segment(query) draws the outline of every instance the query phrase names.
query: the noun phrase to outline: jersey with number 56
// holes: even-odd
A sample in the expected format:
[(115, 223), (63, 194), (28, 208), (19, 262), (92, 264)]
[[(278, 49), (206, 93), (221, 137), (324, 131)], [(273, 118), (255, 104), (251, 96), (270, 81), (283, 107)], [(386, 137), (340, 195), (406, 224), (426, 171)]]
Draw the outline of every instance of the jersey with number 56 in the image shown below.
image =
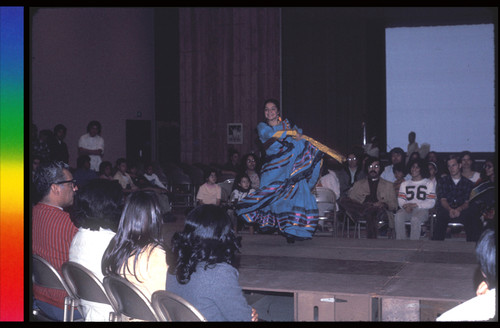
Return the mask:
[(433, 208), (435, 204), (436, 200), (436, 187), (435, 182), (431, 181), (426, 178), (419, 181), (408, 180), (402, 181), (398, 194), (398, 205), (402, 208), (404, 204), (412, 203), (416, 203), (418, 206), (418, 208), (427, 209)]

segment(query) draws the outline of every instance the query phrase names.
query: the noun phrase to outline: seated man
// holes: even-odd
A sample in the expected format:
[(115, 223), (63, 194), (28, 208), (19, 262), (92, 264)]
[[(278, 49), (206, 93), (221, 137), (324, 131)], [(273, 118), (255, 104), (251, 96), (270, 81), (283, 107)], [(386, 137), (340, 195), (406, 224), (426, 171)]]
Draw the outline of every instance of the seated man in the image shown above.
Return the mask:
[(378, 158), (371, 157), (366, 160), (365, 169), (367, 174), (366, 178), (356, 181), (348, 193), (348, 197), (341, 198), (339, 204), (348, 212), (357, 217), (363, 217), (367, 223), (367, 238), (377, 238), (378, 232), (377, 225), (379, 221), (389, 221), (390, 219), (388, 211), (395, 211), (397, 208), (397, 200), (392, 183), (381, 178), (380, 175), (382, 168)]
[[(473, 188), (473, 183), (468, 179), (462, 176), (460, 160), (456, 155), (450, 155), (447, 161), (447, 166), (450, 174), (439, 179), (437, 186), (437, 199), (438, 203), (437, 210), (437, 220), (434, 229), (433, 240), (445, 240), (446, 230), (449, 222), (457, 222), (466, 225), (466, 220), (467, 209), (469, 205), (469, 196)], [(469, 235), (467, 235), (467, 241), (471, 241)], [(468, 225), (464, 228), (468, 231)]]
[[(35, 173), (34, 182), (36, 189), (42, 200), (32, 208), (32, 253), (45, 259), (61, 274), (61, 265), (69, 259), (69, 248), (73, 238), (78, 230), (72, 222), (68, 213), (62, 209), (72, 205), (75, 192), (78, 189), (67, 164), (60, 162), (50, 162), (41, 164)], [(38, 308), (55, 321), (63, 321), (64, 299), (68, 294), (63, 290), (42, 287), (37, 285), (33, 285), (34, 308)], [(80, 313), (75, 310), (74, 319), (82, 318)]]
[(90, 169), (90, 164), (91, 160), (88, 155), (80, 155), (77, 159), (77, 168), (74, 172), (73, 176), (76, 181), (78, 187), (81, 188), (88, 184), (91, 181), (98, 178), (98, 174), (94, 171)]
[(482, 280), (477, 288), (476, 293), (477, 296), (455, 307), (444, 313), (435, 320), (440, 321), (498, 321), (496, 298), (497, 272), (496, 269), (496, 250), (497, 240), (495, 231), (487, 229), (482, 234), (476, 246), (476, 256), (478, 260)]
[(429, 209), (434, 207), (436, 199), (435, 188), (435, 184), (428, 179), (428, 169), (426, 163), (420, 159), (409, 161), (411, 180), (406, 180), (402, 182), (398, 194), (398, 203), (401, 208), (395, 215), (395, 221), (396, 239), (406, 239), (406, 232), (405, 221), (411, 221), (410, 240), (419, 240), (421, 232), (421, 224), (427, 221), (429, 216)]

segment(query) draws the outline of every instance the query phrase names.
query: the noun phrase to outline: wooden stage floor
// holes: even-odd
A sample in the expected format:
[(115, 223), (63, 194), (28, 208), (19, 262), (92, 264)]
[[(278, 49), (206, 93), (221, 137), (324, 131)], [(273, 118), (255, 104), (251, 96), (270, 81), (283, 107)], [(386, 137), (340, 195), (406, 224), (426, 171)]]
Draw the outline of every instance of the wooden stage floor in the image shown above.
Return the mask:
[[(433, 321), (439, 314), (460, 303), (475, 296), (473, 276), (477, 266), (474, 251), (475, 243), (467, 242), (460, 238), (443, 241), (420, 240), (362, 239), (316, 236), (309, 240), (288, 244), (285, 238), (276, 234), (242, 234), (242, 247), (238, 262), (240, 286), (251, 295), (280, 295), (293, 298), (293, 321)], [(180, 218), (174, 223), (167, 224), (165, 228), (168, 236), (182, 229), (184, 219)]]

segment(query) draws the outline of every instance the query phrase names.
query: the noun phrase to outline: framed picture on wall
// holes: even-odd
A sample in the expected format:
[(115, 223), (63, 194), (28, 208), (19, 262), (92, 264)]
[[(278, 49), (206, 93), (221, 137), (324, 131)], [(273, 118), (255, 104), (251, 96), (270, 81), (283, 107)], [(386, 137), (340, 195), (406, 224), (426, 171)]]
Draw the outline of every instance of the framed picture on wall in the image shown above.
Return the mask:
[(227, 126), (227, 143), (230, 144), (242, 144), (243, 142), (242, 123), (229, 123)]

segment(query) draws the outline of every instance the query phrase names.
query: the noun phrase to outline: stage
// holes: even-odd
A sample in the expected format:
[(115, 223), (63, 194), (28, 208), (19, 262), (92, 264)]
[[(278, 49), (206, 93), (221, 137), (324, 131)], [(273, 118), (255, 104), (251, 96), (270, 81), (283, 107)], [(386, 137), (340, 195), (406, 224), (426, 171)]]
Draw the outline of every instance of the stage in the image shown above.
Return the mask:
[[(242, 245), (238, 266), (240, 274), (239, 280), (247, 298), (258, 311), (261, 318), (270, 321), (434, 321), (438, 315), (460, 303), (475, 296), (473, 276), (477, 266), (474, 251), (475, 243), (466, 242), (461, 238), (453, 238), (442, 241), (421, 240), (417, 241), (384, 239), (360, 239), (320, 236), (304, 241), (288, 244), (285, 238), (276, 234), (268, 235), (242, 233)], [(169, 235), (182, 229), (184, 219), (179, 219), (174, 223), (167, 224), (166, 230)]]

